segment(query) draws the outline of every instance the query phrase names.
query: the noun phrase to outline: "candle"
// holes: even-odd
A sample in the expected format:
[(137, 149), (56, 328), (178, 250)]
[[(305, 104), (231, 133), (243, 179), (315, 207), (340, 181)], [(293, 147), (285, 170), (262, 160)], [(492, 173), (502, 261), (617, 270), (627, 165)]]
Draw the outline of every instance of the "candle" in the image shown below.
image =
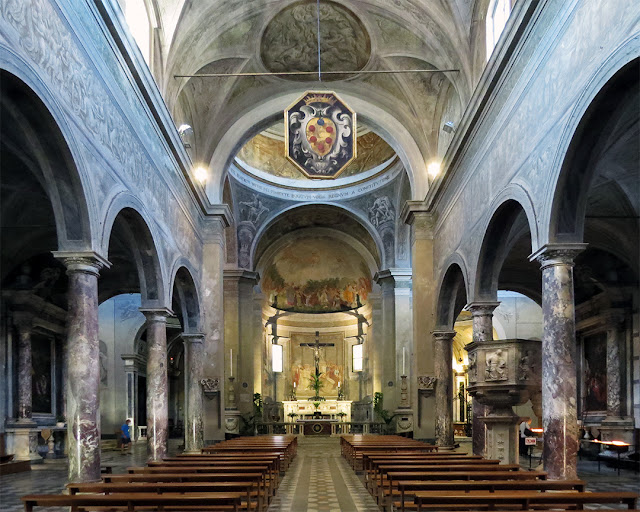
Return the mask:
[(402, 358), (402, 375), (405, 375), (405, 347), (403, 347)]
[(296, 383), (294, 380), (293, 384), (294, 390), (296, 387)]
[(341, 385), (340, 381), (339, 380), (337, 385), (338, 387), (339, 389)]
[(231, 348), (230, 351), (230, 377), (233, 377), (233, 353)]

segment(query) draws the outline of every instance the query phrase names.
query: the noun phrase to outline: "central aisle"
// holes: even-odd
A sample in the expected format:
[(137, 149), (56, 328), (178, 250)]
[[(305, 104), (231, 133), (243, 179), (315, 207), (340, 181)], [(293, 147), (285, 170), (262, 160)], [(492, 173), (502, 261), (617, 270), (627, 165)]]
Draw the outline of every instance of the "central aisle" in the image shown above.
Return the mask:
[(364, 487), (360, 479), (341, 456), (338, 438), (320, 437), (300, 437), (298, 441), (298, 453), (294, 462), (288, 470), (268, 511), (273, 512), (378, 512), (379, 508)]

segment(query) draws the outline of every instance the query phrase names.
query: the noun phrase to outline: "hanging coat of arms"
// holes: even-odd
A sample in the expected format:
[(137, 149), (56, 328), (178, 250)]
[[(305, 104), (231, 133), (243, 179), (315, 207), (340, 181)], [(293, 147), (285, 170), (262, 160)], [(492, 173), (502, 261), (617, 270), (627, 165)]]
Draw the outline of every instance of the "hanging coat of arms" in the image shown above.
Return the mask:
[(323, 179), (335, 179), (356, 156), (356, 115), (334, 92), (308, 92), (285, 111), (286, 157), (298, 167), (308, 178)]

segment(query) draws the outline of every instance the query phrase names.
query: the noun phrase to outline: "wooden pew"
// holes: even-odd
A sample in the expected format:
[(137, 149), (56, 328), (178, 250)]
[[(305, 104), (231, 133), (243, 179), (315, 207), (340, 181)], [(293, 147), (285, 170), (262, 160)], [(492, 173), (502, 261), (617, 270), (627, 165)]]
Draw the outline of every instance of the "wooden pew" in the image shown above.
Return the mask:
[(246, 493), (246, 507), (242, 506), (242, 509), (263, 511), (263, 501), (259, 480), (232, 482), (227, 481), (215, 482), (146, 482), (132, 483), (128, 482), (118, 483), (71, 483), (66, 486), (72, 496), (81, 493), (101, 494), (130, 493), (137, 492), (150, 493), (155, 492), (159, 494), (176, 493), (233, 492)]
[[(579, 492), (584, 492), (587, 484), (581, 480), (559, 480), (555, 481), (545, 480), (478, 480), (456, 481), (428, 481), (410, 480), (404, 481), (397, 481), (399, 495), (394, 492), (390, 497), (396, 509), (405, 512), (408, 498), (412, 500), (415, 496), (415, 491), (456, 491), (465, 492), (483, 490), (494, 492), (500, 490), (536, 490), (540, 491), (559, 490), (573, 490)], [(394, 500), (399, 496), (399, 501)]]
[(199, 466), (211, 467), (213, 468), (223, 466), (267, 466), (269, 474), (269, 478), (273, 479), (275, 487), (279, 486), (280, 468), (280, 462), (279, 458), (243, 458), (234, 460), (225, 459), (221, 460), (215, 459), (203, 459), (187, 460), (169, 461), (165, 460), (161, 461), (153, 461), (148, 463), (148, 467), (173, 467), (177, 468)]
[(241, 474), (259, 472), (262, 474), (263, 484), (267, 490), (268, 496), (274, 496), (276, 488), (274, 480), (268, 477), (269, 473), (269, 465), (224, 465), (212, 467), (213, 466), (196, 466), (186, 466), (174, 467), (176, 466), (131, 467), (127, 468), (128, 473), (133, 474), (145, 474), (182, 473), (214, 474), (217, 473), (236, 473)]
[(475, 491), (463, 493), (440, 491), (416, 491), (414, 499), (418, 512), (425, 510), (465, 510), (476, 510), (480, 507), (517, 506), (524, 510), (538, 506), (552, 505), (556, 508), (582, 508), (587, 504), (622, 504), (627, 505), (628, 509), (635, 509), (637, 505), (638, 494), (630, 492), (555, 492), (521, 491), (517, 492), (503, 491)]
[(153, 493), (126, 493), (103, 495), (98, 494), (60, 495), (29, 495), (21, 498), (25, 512), (32, 512), (35, 507), (66, 507), (81, 508), (87, 510), (103, 507), (107, 507), (111, 510), (120, 510), (133, 511), (145, 508), (153, 507), (153, 510), (185, 510), (185, 507), (198, 507), (198, 510), (219, 511), (230, 511), (239, 512), (242, 497), (245, 493), (237, 492), (212, 492), (208, 493), (178, 494), (172, 493), (161, 494)]
[(487, 464), (478, 464), (470, 465), (462, 464), (440, 465), (416, 465), (412, 466), (398, 465), (380, 465), (374, 468), (377, 473), (376, 485), (379, 490), (378, 498), (384, 493), (385, 481), (389, 484), (391, 492), (391, 479), (386, 475), (390, 472), (404, 471), (441, 472), (473, 473), (474, 472), (498, 472), (502, 473), (509, 472), (519, 472), (521, 467), (517, 464), (504, 464), (491, 463)]

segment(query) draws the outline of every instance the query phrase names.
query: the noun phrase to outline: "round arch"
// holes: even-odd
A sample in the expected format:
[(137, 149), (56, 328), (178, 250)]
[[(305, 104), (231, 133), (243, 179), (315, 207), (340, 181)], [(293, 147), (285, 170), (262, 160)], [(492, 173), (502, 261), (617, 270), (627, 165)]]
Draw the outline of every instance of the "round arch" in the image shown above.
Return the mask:
[[(494, 202), (482, 231), (484, 234), (474, 269), (474, 275), (472, 293), (472, 301), (480, 300), (493, 301), (497, 300), (498, 280), (503, 263), (513, 245), (522, 237), (523, 233), (529, 232), (532, 246), (536, 237), (535, 215), (532, 204), (525, 194), (527, 200), (522, 203), (523, 193), (513, 194), (513, 190), (505, 190)], [(520, 199), (514, 199), (518, 195)]]
[(155, 224), (150, 219), (140, 200), (128, 193), (118, 195), (110, 204), (105, 217), (101, 241), (101, 247), (106, 255), (110, 253), (113, 232), (117, 229), (123, 237), (132, 253), (139, 280), (143, 308), (157, 308), (170, 307), (170, 296), (166, 285), (166, 263), (160, 251), (157, 241), (160, 237), (154, 232)]
[[(222, 200), (224, 182), (228, 168), (242, 142), (247, 140), (272, 121), (281, 118), (284, 107), (293, 103), (300, 94), (296, 92), (287, 92), (264, 100), (253, 107), (236, 120), (217, 144), (208, 166), (213, 174), (206, 187), (207, 195), (212, 204), (219, 204)], [(409, 177), (413, 199), (421, 200), (425, 197), (429, 187), (424, 156), (412, 136), (400, 121), (390, 113), (365, 99), (336, 87), (336, 92), (369, 124), (382, 135), (398, 155), (404, 166)]]
[[(254, 237), (251, 249), (251, 268), (254, 268), (260, 256), (258, 250), (260, 242), (267, 231), (287, 216), (299, 212), (303, 212), (310, 207), (315, 209), (324, 207), (336, 210), (355, 221), (359, 226), (363, 228), (370, 237), (376, 252), (371, 254), (377, 265), (382, 269), (386, 268), (384, 258), (384, 248), (382, 238), (365, 217), (357, 213), (344, 208), (344, 205), (332, 203), (300, 203), (288, 207), (275, 213), (264, 222)], [(368, 245), (364, 242), (363, 246)]]
[(195, 284), (194, 273), (191, 266), (184, 258), (180, 258), (175, 264), (172, 271), (171, 288), (171, 304), (177, 304), (178, 307), (173, 307), (172, 310), (181, 316), (183, 332), (192, 334), (200, 332), (201, 320), (201, 303), (198, 288)]
[[(3, 123), (13, 128), (12, 133), (18, 137), (22, 136), (22, 144), (13, 144), (18, 147), (24, 146), (24, 141), (29, 140), (31, 149), (41, 154), (36, 159), (39, 174), (36, 178), (41, 182), (51, 202), (54, 214), (59, 251), (85, 251), (95, 249), (95, 216), (91, 214), (93, 201), (88, 192), (90, 188), (84, 161), (72, 131), (61, 108), (47, 87), (28, 63), (0, 45), (0, 83), (2, 87), (1, 99)], [(12, 144), (8, 137), (3, 137), (3, 150), (7, 150)]]
[(454, 254), (449, 260), (437, 291), (436, 320), (436, 330), (450, 330), (453, 328), (456, 318), (468, 302), (468, 280), (466, 279), (464, 262), (459, 255)]
[[(593, 177), (593, 168), (591, 175), (579, 176), (581, 169), (577, 169), (574, 163), (575, 151), (580, 142), (580, 136), (593, 114), (597, 112), (600, 102), (618, 81), (627, 79), (627, 75), (634, 75), (637, 85), (637, 79), (640, 51), (636, 38), (628, 39), (613, 52), (592, 75), (569, 117), (561, 135), (549, 176), (546, 189), (548, 191), (542, 216), (542, 231), (540, 235), (539, 246), (549, 243), (581, 242), (584, 226), (584, 211), (586, 207), (586, 199)], [(570, 187), (577, 185), (578, 193), (570, 193)]]

